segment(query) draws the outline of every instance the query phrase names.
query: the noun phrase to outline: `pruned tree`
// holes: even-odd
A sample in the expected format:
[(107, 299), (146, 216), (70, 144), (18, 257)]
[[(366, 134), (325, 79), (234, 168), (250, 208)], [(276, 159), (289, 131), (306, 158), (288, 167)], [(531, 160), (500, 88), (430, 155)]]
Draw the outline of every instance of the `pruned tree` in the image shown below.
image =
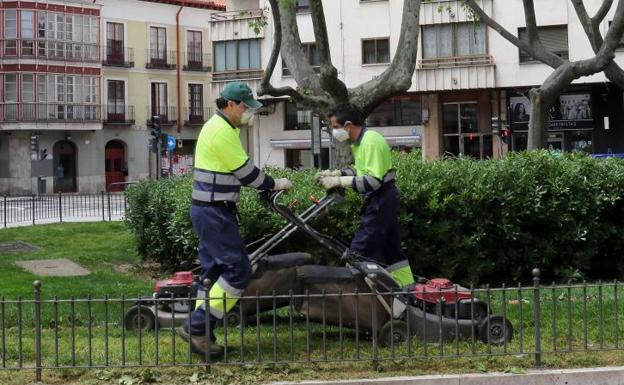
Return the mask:
[[(406, 91), (410, 88), (416, 64), (419, 30), (419, 17), (421, 0), (404, 0), (401, 30), (396, 52), (388, 68), (379, 77), (349, 89), (338, 76), (338, 72), (331, 60), (330, 47), (322, 1), (318, 0), (310, 0), (310, 8), (320, 65), (320, 73), (316, 74), (308, 62), (300, 38), (296, 17), (296, 2), (292, 0), (269, 0), (274, 28), (274, 40), (270, 58), (258, 91), (258, 95), (267, 95), (275, 97), (286, 96), (321, 115), (325, 115), (329, 108), (335, 105), (348, 102), (358, 106), (366, 117), (379, 105), (388, 98)], [(279, 58), (280, 53), (297, 84), (297, 88), (289, 87), (273, 87), (270, 80)], [(341, 167), (350, 163), (352, 159), (348, 146), (338, 143), (336, 150), (336, 166)]]
[(571, 61), (567, 60), (546, 49), (542, 43), (538, 34), (535, 6), (533, 0), (523, 0), (524, 11), (527, 33), (527, 40), (521, 40), (485, 13), (475, 0), (465, 0), (465, 4), (473, 13), (474, 18), (484, 23), (497, 32), (508, 41), (537, 60), (552, 67), (554, 71), (543, 83), (540, 87), (534, 88), (529, 91), (530, 100), (532, 105), (529, 123), (528, 149), (535, 149), (547, 147), (548, 131), (548, 123), (550, 119), (550, 111), (558, 97), (575, 79), (604, 71), (606, 76), (621, 87), (624, 85), (624, 72), (618, 65), (613, 62), (614, 54), (624, 31), (624, 0), (619, 0), (615, 12), (614, 18), (604, 39), (600, 33), (599, 26), (613, 6), (613, 0), (604, 0), (600, 8), (593, 17), (589, 16), (582, 0), (571, 0), (574, 7), (594, 51), (594, 56), (585, 60)]

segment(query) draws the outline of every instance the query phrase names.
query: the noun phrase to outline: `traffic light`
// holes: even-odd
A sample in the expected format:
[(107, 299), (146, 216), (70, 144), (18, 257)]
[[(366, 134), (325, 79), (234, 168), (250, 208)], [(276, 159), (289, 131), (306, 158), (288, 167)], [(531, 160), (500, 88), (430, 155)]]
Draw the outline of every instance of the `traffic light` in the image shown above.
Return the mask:
[(152, 116), (150, 124), (151, 129), (150, 136), (151, 134), (150, 143), (151, 151), (157, 153), (158, 151), (159, 143), (162, 143), (162, 131), (161, 120), (160, 116), (156, 115), (157, 116)]
[(156, 115), (158, 116), (152, 116), (151, 121), (151, 134), (154, 139), (160, 140), (160, 138), (162, 134), (162, 129), (161, 120), (160, 116)]
[(44, 160), (46, 159), (48, 155), (47, 153), (47, 149), (42, 149), (40, 153), (40, 160)]
[(34, 154), (38, 154), (39, 142), (38, 136), (34, 135), (32, 135), (31, 138), (31, 152)]

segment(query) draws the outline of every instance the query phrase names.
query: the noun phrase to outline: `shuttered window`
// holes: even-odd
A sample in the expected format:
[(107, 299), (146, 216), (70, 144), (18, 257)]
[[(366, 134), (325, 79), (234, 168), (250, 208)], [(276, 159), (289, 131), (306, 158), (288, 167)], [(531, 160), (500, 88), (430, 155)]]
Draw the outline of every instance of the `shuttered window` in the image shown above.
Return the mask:
[[(552, 26), (538, 27), (538, 36), (545, 49), (565, 59), (568, 59), (568, 30), (566, 25), (562, 25), (560, 26)], [(529, 54), (521, 50), (520, 51), (520, 63), (536, 61)], [(528, 34), (526, 28), (521, 28), (517, 30), (519, 39), (528, 42)]]

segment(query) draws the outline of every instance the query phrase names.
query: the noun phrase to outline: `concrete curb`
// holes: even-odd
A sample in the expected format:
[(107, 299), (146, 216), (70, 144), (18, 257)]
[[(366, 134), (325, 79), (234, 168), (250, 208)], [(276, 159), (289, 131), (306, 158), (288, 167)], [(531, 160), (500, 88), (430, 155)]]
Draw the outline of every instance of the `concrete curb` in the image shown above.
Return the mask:
[(562, 370), (531, 370), (524, 374), (509, 374), (501, 373), (446, 375), (435, 375), (412, 377), (405, 377), (383, 378), (359, 380), (315, 381), (293, 382), (277, 382), (272, 385), (403, 385), (624, 385), (624, 367), (605, 367), (601, 368), (566, 369)]

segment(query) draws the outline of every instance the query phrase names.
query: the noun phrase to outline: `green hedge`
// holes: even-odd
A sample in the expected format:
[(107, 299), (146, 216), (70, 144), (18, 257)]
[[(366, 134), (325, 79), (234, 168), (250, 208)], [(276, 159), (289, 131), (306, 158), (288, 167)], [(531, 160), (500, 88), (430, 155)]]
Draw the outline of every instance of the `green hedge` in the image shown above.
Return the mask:
[[(401, 222), (403, 247), (420, 274), (431, 276), (447, 276), (464, 282), (493, 283), (526, 280), (534, 266), (539, 266), (547, 278), (562, 280), (573, 278), (621, 278), (624, 270), (624, 161), (616, 159), (596, 159), (580, 154), (553, 155), (547, 152), (536, 152), (511, 154), (503, 160), (478, 161), (463, 159), (422, 162), (419, 152), (408, 154), (394, 154), (398, 184), (402, 194)], [(144, 258), (157, 260), (172, 267), (196, 257), (197, 242), (190, 223), (188, 211), (192, 180), (187, 177), (159, 181), (145, 181), (127, 190), (128, 204), (127, 223), (136, 236), (140, 253)], [(239, 207), (241, 214), (240, 229), (248, 242), (280, 228), (285, 223), (260, 203), (254, 190), (244, 189)], [(361, 201), (355, 193), (349, 193), (344, 204), (333, 207), (329, 215), (322, 215), (313, 223), (317, 228), (348, 241), (357, 227)], [(313, 183), (314, 171), (298, 171), (267, 169), (268, 174), (292, 178), (295, 188), (284, 200), (298, 200), (297, 211), (310, 205), (309, 195), (322, 196), (323, 191)], [(276, 251), (308, 251), (313, 253), (319, 263), (336, 263), (335, 258), (298, 232)]]

